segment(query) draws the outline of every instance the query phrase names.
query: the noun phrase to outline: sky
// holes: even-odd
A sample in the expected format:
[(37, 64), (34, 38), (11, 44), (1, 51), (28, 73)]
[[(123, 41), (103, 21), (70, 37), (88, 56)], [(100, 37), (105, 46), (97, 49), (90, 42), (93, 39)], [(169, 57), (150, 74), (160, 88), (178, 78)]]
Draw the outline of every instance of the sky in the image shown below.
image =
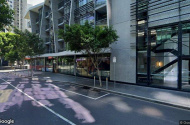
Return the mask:
[(28, 2), (28, 4), (36, 5), (37, 4), (44, 2), (44, 0), (27, 0)]

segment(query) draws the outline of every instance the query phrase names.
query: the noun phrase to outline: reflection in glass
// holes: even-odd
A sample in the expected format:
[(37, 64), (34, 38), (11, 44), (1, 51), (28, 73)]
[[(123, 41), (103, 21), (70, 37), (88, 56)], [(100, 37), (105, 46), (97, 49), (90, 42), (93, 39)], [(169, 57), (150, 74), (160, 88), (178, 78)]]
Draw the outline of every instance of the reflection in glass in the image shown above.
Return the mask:
[[(82, 76), (90, 77), (97, 76), (98, 76), (97, 70), (96, 69), (93, 64), (92, 60), (88, 57), (81, 57), (76, 59), (77, 65), (77, 75)], [(104, 57), (102, 60), (102, 61), (99, 66), (99, 67), (101, 74), (102, 78), (105, 78), (110, 76), (110, 58), (108, 57)]]
[(61, 73), (74, 75), (74, 57), (59, 57), (58, 60), (58, 72)]
[(168, 87), (177, 88), (178, 74), (178, 53), (179, 55), (178, 48), (178, 26), (176, 25), (172, 26), (162, 27), (161, 28), (153, 29), (150, 30), (150, 34), (151, 50), (151, 63), (150, 67), (151, 75), (150, 73), (151, 80), (151, 84), (154, 85)]
[(172, 57), (174, 56), (168, 57), (163, 57), (159, 56), (161, 57), (151, 57), (151, 83), (154, 85), (169, 87), (177, 88), (178, 72), (178, 61), (177, 57)]

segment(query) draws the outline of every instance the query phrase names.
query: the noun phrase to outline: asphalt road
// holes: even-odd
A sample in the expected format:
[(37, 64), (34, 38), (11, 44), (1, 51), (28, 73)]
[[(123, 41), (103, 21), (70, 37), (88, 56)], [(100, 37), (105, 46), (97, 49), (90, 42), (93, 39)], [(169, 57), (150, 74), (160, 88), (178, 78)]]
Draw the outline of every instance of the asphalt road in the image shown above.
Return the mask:
[(31, 78), (18, 78), (11, 74), (7, 73), (0, 73), (0, 120), (6, 120), (10, 119), (14, 120), (14, 125), (66, 125), (83, 124), (106, 125), (179, 125), (179, 120), (190, 120), (190, 111), (157, 104), (135, 99), (112, 94), (107, 92), (99, 91), (84, 87), (71, 85), (72, 84), (66, 83), (52, 82), (51, 80), (43, 81), (37, 78), (29, 79)]

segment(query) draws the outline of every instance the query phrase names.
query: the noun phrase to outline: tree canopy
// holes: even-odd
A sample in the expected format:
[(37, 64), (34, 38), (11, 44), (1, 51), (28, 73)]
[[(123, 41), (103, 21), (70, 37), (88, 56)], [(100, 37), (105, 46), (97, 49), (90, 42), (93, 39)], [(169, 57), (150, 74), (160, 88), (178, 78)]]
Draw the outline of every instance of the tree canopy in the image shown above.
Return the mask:
[(3, 26), (7, 26), (10, 25), (13, 21), (14, 12), (9, 6), (6, 0), (0, 0), (0, 30), (1, 30), (5, 27)]
[(19, 35), (20, 35), (20, 45), (19, 49), (21, 50), (19, 50), (24, 57), (27, 56), (34, 57), (32, 56), (37, 56), (43, 54), (45, 50), (44, 41), (35, 34), (30, 32), (27, 30), (24, 31), (24, 32), (20, 30), (16, 29), (15, 28), (14, 32)]
[(24, 59), (27, 56), (34, 57), (32, 56), (37, 56), (44, 53), (44, 49), (45, 51), (43, 40), (42, 40), (35, 34), (31, 33), (28, 31), (27, 30), (23, 32), (17, 29), (15, 29), (14, 33), (7, 33), (1, 32), (0, 35), (0, 48), (1, 48), (0, 52), (0, 56), (5, 58), (5, 60), (9, 61), (12, 63), (15, 61), (19, 61)]
[(69, 46), (70, 50), (77, 52), (80, 52), (85, 51), (86, 54), (90, 53), (91, 54), (97, 54), (101, 52), (104, 49), (109, 47), (109, 45), (116, 41), (117, 41), (118, 37), (116, 31), (111, 27), (104, 27), (96, 26), (95, 28), (91, 26), (87, 21), (84, 25), (75, 24), (70, 26), (66, 25), (65, 30), (60, 30), (59, 33), (59, 37), (63, 39), (67, 43), (69, 43)]
[(87, 22), (83, 25), (75, 24), (70, 26), (66, 25), (65, 29), (59, 31), (59, 37), (65, 40), (63, 41), (69, 44), (69, 48), (71, 51), (80, 52), (81, 52), (88, 55), (91, 59), (94, 65), (98, 72), (100, 83), (100, 87), (101, 85), (101, 81), (99, 67), (100, 62), (101, 64), (102, 58), (100, 61), (99, 58), (103, 55), (107, 48), (109, 48), (110, 44), (114, 43), (118, 38), (117, 32), (111, 27), (104, 27), (96, 26), (94, 27)]
[(12, 64), (16, 59), (17, 61), (20, 57), (19, 58), (19, 53), (18, 49), (19, 41), (20, 36), (16, 34), (12, 33), (7, 33), (1, 32), (0, 35), (0, 48), (1, 48), (0, 52), (0, 56), (5, 58), (5, 59), (10, 61)]

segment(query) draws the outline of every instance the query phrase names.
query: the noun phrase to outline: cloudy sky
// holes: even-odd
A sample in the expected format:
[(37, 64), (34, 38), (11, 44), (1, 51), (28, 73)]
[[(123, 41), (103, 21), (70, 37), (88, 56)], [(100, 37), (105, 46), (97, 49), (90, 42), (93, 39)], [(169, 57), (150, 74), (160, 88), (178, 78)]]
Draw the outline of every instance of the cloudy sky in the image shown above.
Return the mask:
[(28, 5), (29, 4), (35, 5), (38, 4), (42, 2), (44, 2), (44, 0), (26, 0), (28, 1)]

